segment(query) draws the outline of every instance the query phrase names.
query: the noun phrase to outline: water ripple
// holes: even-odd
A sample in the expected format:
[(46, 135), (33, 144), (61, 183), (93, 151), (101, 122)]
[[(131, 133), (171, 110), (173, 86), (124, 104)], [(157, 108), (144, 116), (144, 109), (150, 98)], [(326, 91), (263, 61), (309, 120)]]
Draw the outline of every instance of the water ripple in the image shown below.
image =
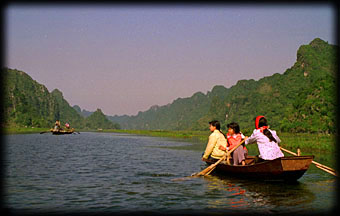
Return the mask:
[[(252, 210), (257, 212), (272, 213), (283, 212), (287, 213), (315, 211), (327, 211), (334, 206), (334, 189), (336, 184), (335, 180), (315, 169), (307, 172), (299, 183), (291, 185), (283, 184), (271, 184), (247, 180), (241, 180), (216, 176), (189, 179), (184, 181), (171, 181), (175, 178), (185, 177), (206, 167), (200, 160), (202, 151), (197, 151), (196, 145), (191, 152), (189, 144), (161, 138), (104, 133), (82, 133), (76, 136), (54, 136), (47, 134), (10, 135), (6, 137), (6, 143), (4, 163), (6, 167), (5, 180), (5, 205), (11, 209), (37, 212), (52, 211), (72, 211), (129, 212), (134, 211), (157, 212), (170, 211), (206, 212), (219, 214), (240, 212)], [(185, 146), (185, 150), (176, 147)]]

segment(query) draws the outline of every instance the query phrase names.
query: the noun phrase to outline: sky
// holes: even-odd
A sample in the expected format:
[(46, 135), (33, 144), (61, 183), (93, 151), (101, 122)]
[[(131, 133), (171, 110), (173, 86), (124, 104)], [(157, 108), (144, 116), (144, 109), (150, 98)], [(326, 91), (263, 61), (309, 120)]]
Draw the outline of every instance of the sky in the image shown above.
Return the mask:
[(107, 115), (137, 115), (139, 111), (145, 111), (155, 104), (161, 106), (171, 103), (178, 98), (190, 97), (197, 92), (207, 93), (216, 85), (222, 85), (228, 88), (236, 84), (238, 80), (258, 79), (278, 73), (282, 74), (295, 63), (297, 50), (302, 45), (308, 44), (317, 37), (332, 44), (337, 44), (335, 23), (336, 13), (335, 8), (331, 4), (277, 5), (226, 4), (210, 5), (118, 5), (112, 4), (78, 5), (56, 4), (38, 5), (24, 4), (10, 4), (4, 9), (5, 21), (5, 66), (25, 72), (38, 82), (46, 86), (50, 92), (58, 88), (71, 106), (76, 105), (89, 111), (95, 111), (98, 107)]

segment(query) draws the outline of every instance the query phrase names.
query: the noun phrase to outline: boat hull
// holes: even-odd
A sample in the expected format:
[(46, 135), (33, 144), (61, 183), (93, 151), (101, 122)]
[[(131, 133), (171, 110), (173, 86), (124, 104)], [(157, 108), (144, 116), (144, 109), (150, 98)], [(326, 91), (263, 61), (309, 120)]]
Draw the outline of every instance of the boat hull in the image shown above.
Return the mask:
[(67, 134), (71, 134), (75, 131), (52, 131), (52, 134), (55, 135), (62, 135)]
[[(254, 164), (254, 157), (249, 156), (246, 160), (246, 166), (240, 166), (228, 165), (225, 161), (217, 165), (216, 169), (216, 173), (228, 176), (246, 178), (251, 178), (267, 180), (276, 180), (291, 181), (295, 181), (301, 177), (308, 169), (310, 165), (314, 158), (314, 156), (298, 156), (286, 157), (278, 158), (274, 160), (261, 162)], [(212, 164), (215, 162), (207, 160), (207, 164)]]

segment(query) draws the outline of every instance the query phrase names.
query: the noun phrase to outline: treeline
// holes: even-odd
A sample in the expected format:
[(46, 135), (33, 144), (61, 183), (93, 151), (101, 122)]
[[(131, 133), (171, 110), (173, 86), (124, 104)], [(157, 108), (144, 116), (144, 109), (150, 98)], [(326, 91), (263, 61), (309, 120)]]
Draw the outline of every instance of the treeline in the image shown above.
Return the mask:
[(294, 65), (282, 74), (275, 74), (256, 81), (252, 79), (238, 81), (236, 85), (229, 88), (222, 86), (216, 86), (206, 94), (199, 92), (188, 98), (180, 98), (165, 106), (154, 106), (144, 112), (140, 112), (135, 116), (111, 116), (110, 119), (119, 123), (123, 128), (132, 129), (155, 130), (206, 130), (209, 120), (216, 119), (221, 121), (224, 129), (227, 123), (234, 121), (238, 122), (243, 130), (252, 130), (254, 126), (254, 118), (258, 115), (266, 115), (272, 128), (287, 132), (332, 133), (336, 132), (335, 118), (336, 102), (336, 73), (338, 69), (337, 56), (337, 46), (331, 45), (317, 37), (307, 45), (302, 45), (297, 52), (297, 59)]
[(79, 106), (71, 107), (63, 97), (62, 93), (57, 89), (49, 93), (46, 87), (36, 82), (24, 72), (7, 68), (3, 69), (4, 90), (3, 105), (5, 120), (1, 123), (6, 127), (51, 127), (58, 118), (63, 123), (68, 122), (72, 127), (82, 129), (119, 129), (117, 128), (144, 130), (207, 130), (208, 122), (214, 119), (219, 120), (222, 124), (223, 131), (228, 122), (237, 121), (243, 131), (251, 131), (254, 127), (254, 118), (258, 115), (265, 115), (268, 119), (271, 127), (284, 132), (335, 133), (336, 129), (335, 121), (336, 115), (336, 73), (338, 69), (337, 56), (337, 46), (331, 45), (317, 37), (307, 45), (303, 45), (298, 49), (296, 63), (282, 74), (277, 73), (271, 76), (265, 77), (257, 81), (251, 79), (238, 81), (233, 87), (216, 86), (206, 94), (198, 92), (187, 98), (179, 98), (164, 106), (152, 106), (148, 111), (140, 112), (134, 116), (105, 116), (99, 108), (96, 112), (82, 111)]
[(60, 120), (62, 124), (69, 123), (73, 128), (82, 129), (119, 129), (121, 125), (108, 120), (101, 110), (99, 109), (86, 118), (82, 116), (73, 108), (69, 104), (64, 98), (61, 91), (57, 89), (53, 90), (51, 94), (45, 86), (37, 82), (24, 72), (13, 69), (4, 68), (2, 74), (4, 83), (3, 88), (4, 95), (3, 98), (4, 121), (2, 123), (2, 127), (45, 127), (43, 128), (53, 127), (56, 120)]

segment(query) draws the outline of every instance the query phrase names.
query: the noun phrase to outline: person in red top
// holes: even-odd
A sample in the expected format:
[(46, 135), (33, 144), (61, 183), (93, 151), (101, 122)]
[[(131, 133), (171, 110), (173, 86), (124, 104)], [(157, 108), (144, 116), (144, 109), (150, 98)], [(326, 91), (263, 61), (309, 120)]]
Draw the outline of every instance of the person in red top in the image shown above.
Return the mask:
[[(227, 144), (227, 148), (220, 147), (221, 150), (231, 150), (236, 146), (244, 139), (247, 138), (240, 132), (240, 128), (238, 124), (234, 122), (227, 124), (228, 129), (227, 138), (228, 142)], [(241, 145), (232, 153), (233, 163), (235, 165), (245, 165), (245, 158), (248, 152), (245, 146)]]

